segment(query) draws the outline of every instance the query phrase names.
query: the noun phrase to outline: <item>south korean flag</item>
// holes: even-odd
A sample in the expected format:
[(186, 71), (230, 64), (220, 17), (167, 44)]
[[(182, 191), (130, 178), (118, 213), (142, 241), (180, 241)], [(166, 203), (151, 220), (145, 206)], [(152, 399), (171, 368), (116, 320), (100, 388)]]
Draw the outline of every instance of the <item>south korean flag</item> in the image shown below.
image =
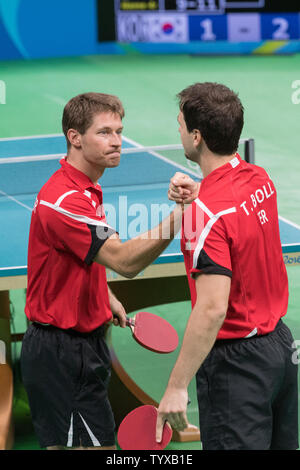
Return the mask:
[(147, 28), (148, 38), (147, 38), (149, 42), (163, 43), (188, 43), (188, 20), (186, 15), (175, 14), (177, 15), (163, 14), (158, 15), (156, 14), (147, 14), (147, 20), (148, 26)]

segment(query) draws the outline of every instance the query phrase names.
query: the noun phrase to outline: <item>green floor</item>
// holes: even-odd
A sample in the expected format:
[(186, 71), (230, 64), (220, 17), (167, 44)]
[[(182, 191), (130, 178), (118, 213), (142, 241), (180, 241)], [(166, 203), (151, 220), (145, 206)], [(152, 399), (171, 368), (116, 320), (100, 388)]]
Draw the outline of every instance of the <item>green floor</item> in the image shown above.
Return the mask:
[[(155, 145), (179, 143), (176, 94), (185, 87), (197, 81), (209, 81), (222, 82), (238, 92), (245, 108), (245, 125), (242, 137), (251, 137), (255, 139), (256, 163), (265, 167), (273, 179), (277, 188), (280, 215), (300, 225), (300, 188), (298, 181), (300, 172), (299, 145), (299, 128), (300, 106), (292, 103), (293, 82), (299, 78), (300, 55), (256, 57), (204, 57), (174, 56), (145, 56), (135, 54), (126, 56), (95, 56), (76, 58), (12, 62), (0, 62), (0, 78), (6, 82), (7, 104), (0, 106), (1, 137), (8, 137), (60, 133), (63, 106), (69, 98), (81, 92), (94, 91), (117, 94), (122, 100), (126, 110), (124, 135), (144, 145)], [(16, 381), (14, 410), (16, 438), (15, 449), (39, 449), (33, 432), (27, 403), (18, 373), (18, 360), (20, 344), (13, 344), (16, 372)], [(300, 338), (299, 308), (300, 304), (300, 268), (288, 267), (290, 286), (290, 303), (286, 321), (291, 328), (296, 339)], [(12, 332), (25, 332), (26, 323), (23, 311), (24, 291), (12, 291)], [(197, 421), (195, 396), (191, 390), (192, 402), (189, 411), (191, 421)], [(172, 443), (169, 448), (191, 449), (199, 448), (199, 443), (178, 444)], [(159, 373), (162, 385), (166, 379), (165, 370), (170, 369), (174, 355)], [(138, 377), (146, 387), (151, 387), (154, 381), (145, 374)], [(174, 318), (181, 313), (184, 305), (179, 304), (172, 311)], [(158, 397), (164, 391), (160, 387), (151, 391)]]

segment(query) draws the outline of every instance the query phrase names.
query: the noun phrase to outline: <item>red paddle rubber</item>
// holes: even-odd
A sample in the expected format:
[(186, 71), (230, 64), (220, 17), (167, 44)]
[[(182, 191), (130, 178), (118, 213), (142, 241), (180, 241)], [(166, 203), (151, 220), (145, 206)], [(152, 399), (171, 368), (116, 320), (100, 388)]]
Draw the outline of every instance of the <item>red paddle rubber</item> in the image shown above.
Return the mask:
[(169, 353), (173, 351), (177, 348), (179, 340), (178, 339), (178, 335), (175, 329), (164, 319), (158, 316), (148, 312), (140, 312), (135, 316), (134, 323), (134, 329), (133, 334), (136, 341), (144, 347), (152, 351), (164, 354), (165, 353)]
[(162, 439), (160, 443), (156, 443), (156, 423), (158, 410), (153, 406), (149, 405), (145, 405), (137, 408), (132, 411), (124, 418), (119, 427), (117, 436), (119, 445), (122, 450), (163, 450), (170, 443), (172, 436), (172, 429), (166, 422), (164, 426)]

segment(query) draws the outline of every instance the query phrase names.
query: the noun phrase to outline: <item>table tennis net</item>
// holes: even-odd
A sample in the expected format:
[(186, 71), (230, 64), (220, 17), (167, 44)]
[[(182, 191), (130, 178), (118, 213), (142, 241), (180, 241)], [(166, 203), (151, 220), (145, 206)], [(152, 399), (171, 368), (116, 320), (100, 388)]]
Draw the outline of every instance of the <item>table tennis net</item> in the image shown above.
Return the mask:
[[(130, 147), (123, 149), (122, 156), (130, 156), (131, 160), (134, 161), (134, 156), (138, 157), (139, 161), (136, 161), (137, 166), (142, 163), (143, 159), (154, 157), (149, 161), (153, 161), (153, 170), (150, 166), (148, 175), (150, 182), (157, 180), (158, 182), (165, 181), (169, 182), (169, 173), (165, 174), (163, 171), (163, 162), (170, 166), (170, 171), (180, 171), (185, 172), (198, 179), (202, 179), (202, 174), (199, 165), (191, 161), (186, 158), (182, 144), (175, 144), (171, 145), (166, 145), (142, 147), (138, 147), (134, 148)], [(255, 163), (254, 146), (254, 139), (241, 139), (239, 143), (238, 152), (244, 160), (250, 163)], [(153, 175), (156, 166), (161, 166), (161, 171), (158, 171), (157, 174)], [(157, 159), (157, 165), (154, 164), (155, 158)]]
[[(178, 144), (142, 147), (130, 146), (129, 142), (124, 142), (124, 147), (121, 154), (121, 161), (119, 167), (106, 169), (101, 179), (100, 183), (104, 190), (108, 188), (143, 187), (143, 186), (168, 185), (171, 177), (178, 171), (186, 173), (195, 179), (201, 180), (202, 176), (199, 167), (186, 159), (182, 145)], [(8, 195), (16, 197), (18, 194), (23, 196), (37, 194), (52, 174), (60, 168), (59, 160), (66, 154), (50, 154), (48, 155), (10, 157), (0, 156), (0, 201)], [(254, 139), (244, 139), (240, 141), (238, 150), (241, 157), (250, 163), (254, 163)]]

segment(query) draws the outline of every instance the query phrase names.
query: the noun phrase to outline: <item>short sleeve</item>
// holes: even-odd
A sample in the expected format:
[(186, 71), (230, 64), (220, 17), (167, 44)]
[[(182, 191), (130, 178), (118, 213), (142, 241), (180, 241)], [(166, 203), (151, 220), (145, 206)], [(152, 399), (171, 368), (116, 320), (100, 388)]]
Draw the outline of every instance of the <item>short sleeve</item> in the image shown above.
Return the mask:
[(193, 255), (193, 265), (190, 273), (194, 278), (198, 273), (209, 274), (217, 274), (226, 275), (232, 278), (232, 269), (230, 249), (230, 241), (228, 238), (225, 225), (224, 225), (221, 217), (217, 221), (213, 221), (205, 226), (198, 239)]
[(84, 262), (88, 265), (92, 263), (98, 251), (109, 237), (116, 232), (115, 230), (106, 223), (105, 215), (98, 216), (93, 201), (80, 192), (75, 192), (63, 200), (60, 204), (53, 204), (43, 200), (39, 200), (38, 214), (48, 241), (55, 249), (65, 251), (76, 256), (80, 260)]

